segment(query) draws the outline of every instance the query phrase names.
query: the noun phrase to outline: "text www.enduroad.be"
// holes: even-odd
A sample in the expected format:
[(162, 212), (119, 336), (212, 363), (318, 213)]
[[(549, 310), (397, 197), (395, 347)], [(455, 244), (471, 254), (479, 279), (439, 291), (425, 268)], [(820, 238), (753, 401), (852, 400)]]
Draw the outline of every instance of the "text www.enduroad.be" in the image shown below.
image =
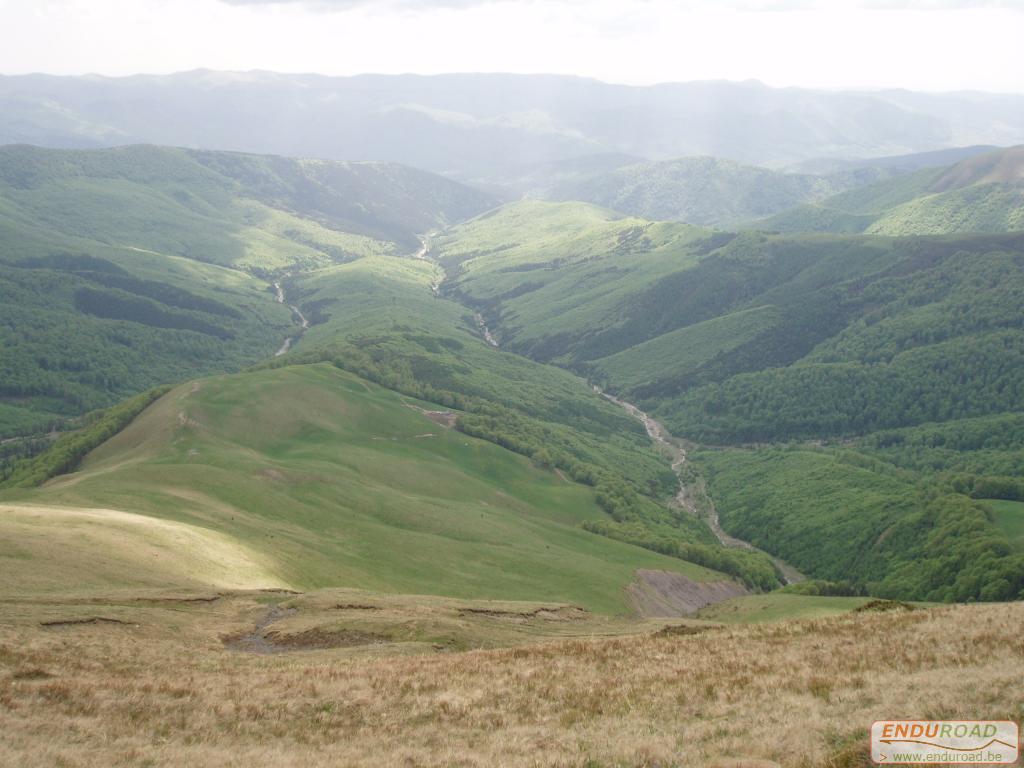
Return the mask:
[(940, 763), (996, 763), (1001, 761), (1002, 754), (984, 750), (973, 753), (953, 752), (917, 753), (893, 753), (893, 762)]

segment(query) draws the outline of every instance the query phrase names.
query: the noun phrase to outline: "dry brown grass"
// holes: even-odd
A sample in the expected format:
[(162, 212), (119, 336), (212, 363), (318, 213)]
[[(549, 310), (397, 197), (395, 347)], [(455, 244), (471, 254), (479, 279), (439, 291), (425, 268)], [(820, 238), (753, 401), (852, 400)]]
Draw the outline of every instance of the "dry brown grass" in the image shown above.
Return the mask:
[[(740, 627), (717, 627), (695, 634), (645, 634), (618, 638), (558, 640), (506, 649), (445, 653), (392, 654), (380, 648), (319, 650), (264, 656), (225, 651), (220, 637), (250, 624), (260, 609), (251, 596), (196, 603), (126, 604), (64, 606), (0, 604), (0, 764), (14, 766), (657, 766), (867, 766), (865, 735), (872, 719), (893, 717), (1021, 719), (1024, 702), (1024, 604), (947, 607), (910, 612), (864, 613), (820, 620)], [(136, 616), (134, 624), (96, 623), (46, 629), (39, 618), (67, 615)]]

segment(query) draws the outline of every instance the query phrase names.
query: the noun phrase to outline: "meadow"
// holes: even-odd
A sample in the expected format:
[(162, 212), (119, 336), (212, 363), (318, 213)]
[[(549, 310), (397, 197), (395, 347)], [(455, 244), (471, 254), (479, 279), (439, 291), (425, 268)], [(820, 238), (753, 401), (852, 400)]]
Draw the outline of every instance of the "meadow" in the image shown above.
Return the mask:
[[(286, 620), (300, 637), (310, 640), (306, 614), (337, 603), (335, 628), (346, 614), (388, 614), (401, 608), (369, 595), (294, 596), (275, 594), (188, 595), (163, 593), (65, 605), (6, 597), (0, 631), (0, 763), (64, 765), (239, 766), (271, 763), (282, 766), (385, 765), (438, 766), (713, 766), (717, 768), (850, 768), (869, 765), (867, 734), (871, 721), (901, 712), (929, 718), (1020, 719), (1024, 700), (1020, 685), (1024, 607), (1020, 603), (845, 613), (835, 617), (745, 625), (693, 621), (634, 627), (633, 635), (572, 638), (571, 622), (508, 619), (510, 614), (459, 619), (465, 633), (495, 638), (512, 647), (446, 652), (443, 642), (394, 642), (335, 631), (334, 638), (349, 647), (293, 646), (290, 651), (259, 655), (225, 648), (225, 637), (248, 631), (272, 602), (298, 606)], [(406, 617), (406, 625), (429, 626), (426, 616), (489, 606), (427, 602)], [(40, 626), (47, 622), (92, 616), (126, 621)], [(623, 627), (584, 622), (585, 631), (617, 635)]]

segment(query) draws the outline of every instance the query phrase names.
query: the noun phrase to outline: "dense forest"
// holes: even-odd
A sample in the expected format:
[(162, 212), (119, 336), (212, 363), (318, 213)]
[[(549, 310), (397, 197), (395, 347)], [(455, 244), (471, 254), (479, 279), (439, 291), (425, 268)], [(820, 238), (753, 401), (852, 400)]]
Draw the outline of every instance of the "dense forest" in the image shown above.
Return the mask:
[(994, 521), (992, 508), (949, 487), (863, 454), (840, 450), (796, 448), (702, 451), (696, 459), (707, 477), (725, 529), (779, 555), (800, 569), (826, 580), (848, 582), (854, 590), (889, 598), (942, 601), (1024, 599), (1024, 552), (1014, 547)]

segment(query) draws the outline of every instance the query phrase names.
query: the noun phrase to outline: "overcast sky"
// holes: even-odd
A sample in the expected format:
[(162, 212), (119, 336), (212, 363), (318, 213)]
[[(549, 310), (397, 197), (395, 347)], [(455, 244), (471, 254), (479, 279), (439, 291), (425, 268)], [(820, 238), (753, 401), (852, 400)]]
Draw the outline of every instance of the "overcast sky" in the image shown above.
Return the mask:
[(564, 73), (634, 84), (703, 79), (759, 79), (771, 85), (840, 88), (902, 87), (932, 91), (966, 89), (1024, 93), (1024, 0), (507, 0), (44, 0), (0, 0), (0, 73), (108, 74), (163, 73), (199, 68), (238, 70), (259, 69), (330, 74), (479, 72)]

